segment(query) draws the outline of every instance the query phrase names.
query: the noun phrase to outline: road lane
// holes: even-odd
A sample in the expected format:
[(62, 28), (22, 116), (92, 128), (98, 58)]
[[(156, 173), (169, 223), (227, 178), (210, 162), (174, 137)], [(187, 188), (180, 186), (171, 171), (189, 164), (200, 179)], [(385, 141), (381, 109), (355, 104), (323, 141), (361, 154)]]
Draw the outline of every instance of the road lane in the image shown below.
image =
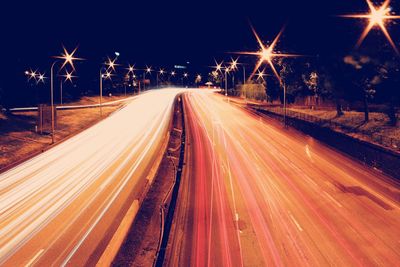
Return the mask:
[(400, 187), (399, 183), (366, 167), (307, 136), (292, 130), (285, 130), (273, 121), (262, 119), (229, 103), (222, 96), (202, 91), (198, 91), (185, 94), (185, 108), (188, 119), (189, 147), (190, 158), (187, 164), (190, 168), (182, 183), (186, 188), (179, 193), (189, 200), (189, 204), (178, 204), (175, 221), (180, 224), (172, 239), (167, 265), (174, 266), (341, 266), (397, 266), (400, 261), (400, 211)]
[(148, 182), (147, 175), (160, 154), (168, 131), (175, 98), (180, 91), (179, 89), (167, 89), (147, 93), (139, 97), (114, 114), (94, 126), (32, 159), (0, 175), (0, 265), (11, 266), (31, 265), (46, 266), (51, 264), (80, 266), (84, 264), (95, 263), (102, 253), (116, 228), (134, 200), (141, 197), (145, 186)]

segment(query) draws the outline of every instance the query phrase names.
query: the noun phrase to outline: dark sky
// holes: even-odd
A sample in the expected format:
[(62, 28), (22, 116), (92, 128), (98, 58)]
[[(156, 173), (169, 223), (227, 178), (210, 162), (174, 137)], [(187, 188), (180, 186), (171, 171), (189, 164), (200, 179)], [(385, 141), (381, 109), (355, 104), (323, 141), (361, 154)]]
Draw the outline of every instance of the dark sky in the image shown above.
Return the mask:
[[(263, 40), (272, 40), (283, 25), (288, 24), (278, 49), (285, 51), (311, 55), (337, 53), (353, 48), (365, 24), (361, 21), (339, 18), (334, 15), (365, 11), (369, 10), (364, 0), (302, 0), (224, 1), (145, 1), (63, 1), (3, 1), (0, 8), (2, 68), (0, 75), (0, 85), (9, 90), (17, 84), (17, 77), (23, 77), (23, 71), (30, 67), (48, 71), (52, 56), (61, 53), (61, 43), (70, 49), (79, 44), (78, 55), (87, 59), (83, 64), (93, 69), (92, 73), (79, 73), (79, 75), (94, 76), (104, 57), (118, 50), (121, 54), (120, 62), (136, 63), (138, 67), (148, 64), (155, 66), (166, 66), (190, 61), (197, 69), (213, 64), (214, 57), (219, 60), (230, 58), (226, 52), (258, 49), (257, 44), (250, 30), (249, 21), (253, 24)], [(392, 6), (399, 5), (399, 1), (392, 1)], [(397, 43), (400, 38), (394, 38)]]

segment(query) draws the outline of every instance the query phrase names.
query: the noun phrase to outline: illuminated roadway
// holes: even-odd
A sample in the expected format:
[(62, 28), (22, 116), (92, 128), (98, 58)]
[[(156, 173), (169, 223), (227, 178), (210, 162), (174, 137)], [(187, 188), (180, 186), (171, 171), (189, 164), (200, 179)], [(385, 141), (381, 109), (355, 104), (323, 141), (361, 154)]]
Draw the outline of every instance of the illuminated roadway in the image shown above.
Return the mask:
[(400, 266), (400, 188), (399, 183), (366, 167), (307, 136), (290, 129), (286, 130), (275, 122), (263, 119), (227, 102), (223, 96), (204, 92), (186, 93), (184, 99), (187, 122), (188, 141), (187, 168), (184, 172), (166, 260), (167, 266)]
[(179, 89), (166, 89), (143, 94), (109, 117), (92, 127), (45, 152), (0, 175), (0, 266), (24, 266), (28, 265), (45, 266), (57, 266), (68, 265), (72, 266), (91, 265), (97, 262), (125, 214), (135, 200), (140, 198), (149, 179), (148, 175), (155, 164), (157, 157), (163, 154), (162, 147), (168, 133), (175, 97), (179, 93)]

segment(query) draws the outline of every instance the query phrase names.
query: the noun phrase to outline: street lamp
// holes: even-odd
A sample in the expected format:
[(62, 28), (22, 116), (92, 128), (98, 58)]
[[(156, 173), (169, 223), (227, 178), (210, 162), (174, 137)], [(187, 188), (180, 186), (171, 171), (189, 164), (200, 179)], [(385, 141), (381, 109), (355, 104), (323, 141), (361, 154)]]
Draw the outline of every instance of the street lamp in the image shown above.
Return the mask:
[(237, 67), (238, 63), (238, 58), (234, 60), (232, 57), (231, 60), (230, 67), (229, 67), (232, 71), (233, 72), (232, 75), (232, 85), (234, 91), (235, 89), (235, 78), (234, 71), (235, 71), (239, 68)]
[(63, 102), (63, 83), (69, 81), (72, 83), (72, 78), (76, 78), (78, 76), (74, 76), (72, 75), (74, 71), (68, 72), (68, 70), (67, 69), (65, 75), (62, 75), (60, 76), (66, 78), (63, 80), (62, 78), (60, 81), (60, 103), (62, 106)]
[(230, 68), (228, 67), (226, 67), (224, 68), (225, 72), (224, 70), (225, 80), (225, 95), (227, 98), (228, 93), (227, 95), (227, 76), (230, 71)]
[(163, 75), (165, 71), (163, 70), (165, 69), (160, 68), (159, 72), (157, 72), (157, 78), (156, 76), (157, 80), (157, 87), (159, 87), (159, 74), (162, 75)]
[(99, 73), (100, 75), (99, 79), (100, 81), (100, 96), (99, 100), (100, 116), (102, 116), (102, 105), (103, 87), (103, 79), (110, 79), (111, 81), (111, 75), (112, 77), (111, 71), (107, 70), (103, 74), (103, 68), (101, 68)]
[(186, 73), (183, 73), (182, 82), (182, 86), (184, 86), (184, 79), (188, 80), (187, 79), (188, 77), (188, 73), (184, 72)]
[(386, 21), (391, 20), (400, 19), (400, 16), (395, 15), (391, 15), (390, 0), (385, 0), (382, 5), (378, 7), (373, 4), (370, 0), (366, 0), (368, 6), (370, 10), (369, 14), (362, 14), (342, 15), (339, 17), (351, 18), (366, 19), (370, 21), (357, 42), (356, 47), (358, 48), (371, 30), (375, 27), (378, 26), (384, 34), (390, 44), (397, 54), (399, 54), (399, 51), (389, 33), (386, 27)]
[[(59, 63), (59, 60), (55, 60), (51, 66), (50, 73), (50, 83), (51, 103), (51, 107), (52, 135), (52, 144), (54, 143), (55, 137), (55, 127), (54, 96), (54, 68), (57, 63)], [(83, 60), (80, 58), (73, 57), (77, 50), (77, 46), (70, 54), (64, 46), (63, 48), (64, 52), (60, 56), (56, 56), (55, 58), (64, 60), (63, 64), (61, 65), (60, 70), (64, 68), (67, 64), (71, 66), (74, 71), (75, 69), (73, 61), (76, 60)]]
[(45, 83), (44, 79), (46, 78), (45, 75), (46, 74), (42, 74), (39, 72), (37, 76), (37, 84), (41, 82), (44, 83)]
[(256, 72), (265, 61), (269, 65), (273, 72), (275, 76), (278, 80), (280, 85), (283, 89), (284, 93), (284, 126), (287, 127), (286, 118), (287, 113), (286, 94), (286, 84), (281, 78), (277, 71), (273, 62), (273, 58), (277, 58), (298, 57), (299, 55), (292, 54), (288, 54), (280, 53), (275, 51), (276, 46), (284, 30), (284, 26), (269, 46), (265, 46), (261, 40), (259, 36), (253, 27), (251, 27), (254, 34), (260, 47), (260, 50), (256, 52), (240, 52), (240, 54), (249, 55), (254, 55), (259, 57), (259, 60), (255, 67), (253, 72), (250, 77), (250, 78), (254, 76)]
[[(146, 73), (151, 74), (152, 70), (152, 69), (151, 65), (150, 67), (146, 66), (146, 68), (143, 74), (143, 90), (145, 90), (145, 83), (146, 77)], [(139, 94), (140, 92), (140, 86), (139, 88)]]
[[(119, 55), (121, 55), (117, 52), (115, 52), (116, 57), (112, 60), (109, 56), (107, 59), (107, 60), (108, 61), (103, 64), (107, 66), (106, 70), (103, 65), (99, 71), (99, 87), (100, 95), (99, 102), (100, 116), (102, 116), (102, 105), (103, 85), (103, 79), (111, 79), (111, 72), (114, 71), (115, 71), (115, 67), (119, 65), (115, 63), (118, 58)], [(102, 72), (105, 71), (105, 73)]]
[(263, 69), (263, 71), (258, 70), (257, 77), (257, 81), (260, 80), (264, 80), (262, 81), (266, 80), (264, 78), (265, 74)]
[(134, 72), (135, 68), (134, 70), (134, 65), (131, 65), (129, 64), (127, 69), (128, 71), (124, 79), (124, 83), (125, 97), (127, 93), (126, 90), (126, 78), (128, 78), (128, 81), (130, 87), (130, 77), (131, 73), (134, 79), (135, 77)]
[(28, 81), (31, 81), (29, 80), (34, 79), (36, 82), (37, 74), (37, 70), (33, 71), (31, 68), (29, 71), (25, 71), (24, 74), (28, 77)]

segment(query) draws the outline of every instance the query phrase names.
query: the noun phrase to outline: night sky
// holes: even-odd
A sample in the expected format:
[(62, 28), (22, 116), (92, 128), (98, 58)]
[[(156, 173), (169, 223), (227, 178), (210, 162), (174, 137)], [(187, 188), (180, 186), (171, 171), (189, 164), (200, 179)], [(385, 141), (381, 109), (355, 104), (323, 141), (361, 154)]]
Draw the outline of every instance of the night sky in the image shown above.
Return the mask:
[[(79, 45), (77, 55), (86, 59), (76, 67), (81, 80), (95, 80), (100, 65), (106, 56), (112, 56), (114, 51), (121, 52), (120, 63), (135, 63), (138, 68), (148, 65), (166, 67), (176, 64), (183, 64), (188, 61), (196, 72), (205, 72), (207, 66), (214, 64), (214, 57), (218, 60), (229, 59), (231, 55), (227, 52), (257, 50), (258, 46), (249, 26), (250, 21), (264, 40), (272, 40), (284, 24), (288, 25), (277, 49), (286, 52), (294, 52), (313, 56), (327, 54), (344, 54), (353, 48), (365, 25), (365, 21), (339, 18), (334, 15), (365, 12), (369, 10), (364, 0), (276, 1), (269, 0), (257, 1), (198, 1), (80, 1), (15, 1), (2, 4), (0, 20), (2, 29), (1, 47), (2, 59), (0, 78), (0, 85), (4, 91), (16, 93), (26, 89), (26, 80), (22, 72), (30, 67), (44, 71), (48, 74), (52, 56), (60, 54), (62, 43), (70, 50)], [(389, 28), (397, 44), (400, 41), (394, 33), (399, 31), (400, 24)], [(250, 63), (255, 62), (255, 58), (242, 58), (241, 60)], [(392, 7), (399, 6), (399, 1), (392, 1)], [(366, 38), (380, 40), (385, 43), (384, 36), (378, 38)]]

